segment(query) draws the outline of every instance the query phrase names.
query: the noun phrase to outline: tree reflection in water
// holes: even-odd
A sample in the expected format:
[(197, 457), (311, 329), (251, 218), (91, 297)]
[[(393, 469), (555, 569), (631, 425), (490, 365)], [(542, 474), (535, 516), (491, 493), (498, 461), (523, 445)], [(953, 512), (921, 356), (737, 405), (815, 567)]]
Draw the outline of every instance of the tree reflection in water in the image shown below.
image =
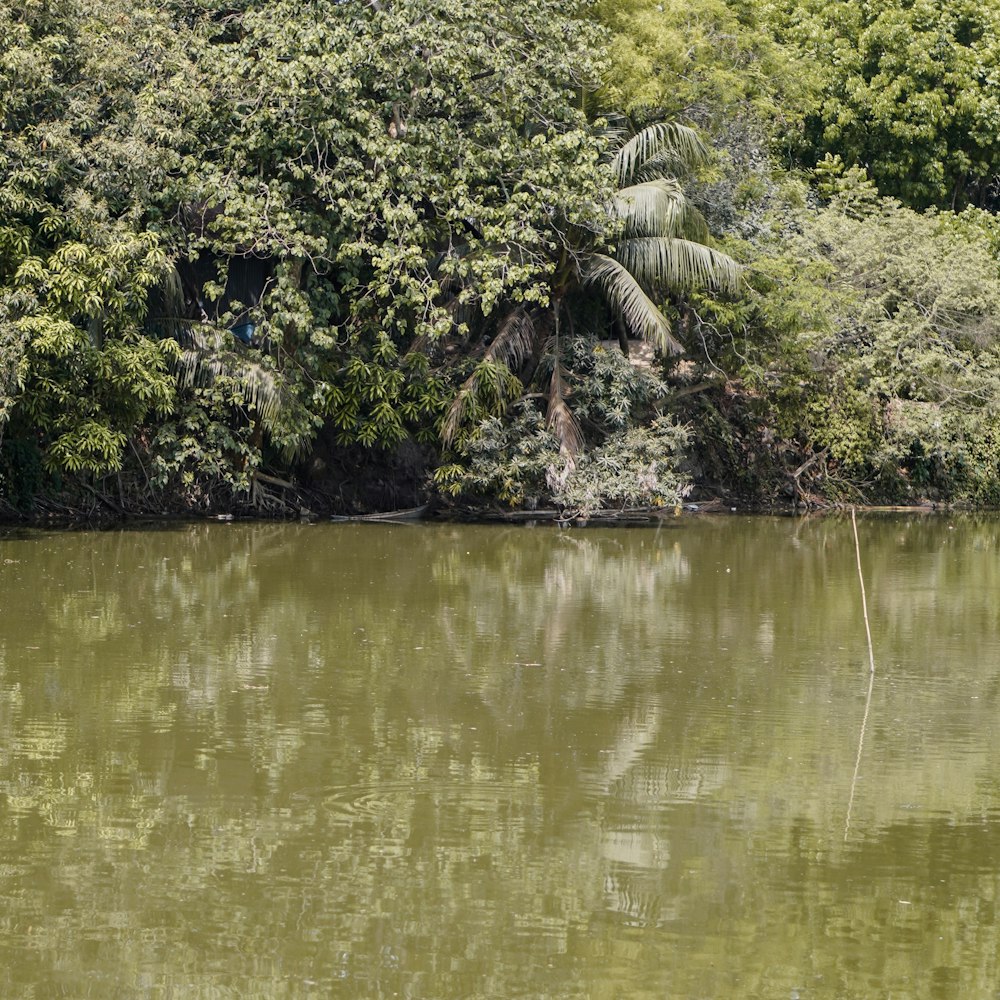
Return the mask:
[(848, 844), (841, 842), (867, 666), (849, 522), (734, 519), (672, 522), (659, 530), (554, 531), (460, 526), (201, 525), (96, 533), (20, 533), (0, 539), (0, 986), (4, 995), (245, 997), (356, 996), (592, 997), (881, 995), (896, 987), (909, 996), (981, 995), (998, 971), (992, 916), (1000, 869), (998, 753), (990, 737), (1000, 697), (998, 521), (867, 518), (860, 524), (880, 675)]

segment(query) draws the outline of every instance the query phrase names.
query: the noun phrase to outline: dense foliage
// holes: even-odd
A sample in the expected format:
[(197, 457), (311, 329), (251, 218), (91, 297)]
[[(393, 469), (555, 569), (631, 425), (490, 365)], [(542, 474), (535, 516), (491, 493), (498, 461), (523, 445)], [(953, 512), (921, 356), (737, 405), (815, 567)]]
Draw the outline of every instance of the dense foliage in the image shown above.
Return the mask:
[(985, 205), (995, 201), (994, 183), (1000, 163), (1000, 136), (996, 127), (999, 106), (995, 83), (1000, 65), (1000, 11), (991, 5), (962, 0), (946, 4), (931, 0), (879, 0), (866, 4), (805, 1), (791, 6), (775, 27), (813, 68), (814, 103), (808, 109), (803, 140), (807, 154), (833, 153), (865, 166), (885, 193), (900, 196), (915, 207)]
[(1000, 499), (1000, 444), (992, 428), (1000, 374), (1000, 232), (992, 214), (999, 163), (995, 82), (1000, 43), (996, 12), (962, 3), (732, 2), (387, 0), (320, 0), (305, 9), (287, 2), (32, 0), (0, 4), (0, 497), (4, 510), (79, 507), (83, 496), (114, 510), (334, 507), (435, 492), (444, 502), (555, 506), (569, 510), (677, 504), (690, 490), (733, 493), (748, 501)]

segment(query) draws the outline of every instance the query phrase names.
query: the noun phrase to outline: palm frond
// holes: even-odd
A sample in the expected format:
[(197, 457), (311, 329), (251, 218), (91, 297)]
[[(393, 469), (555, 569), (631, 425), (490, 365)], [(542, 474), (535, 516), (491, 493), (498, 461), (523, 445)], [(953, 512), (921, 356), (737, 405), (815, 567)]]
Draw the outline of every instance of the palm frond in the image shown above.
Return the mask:
[(183, 285), (176, 264), (172, 262), (165, 266), (160, 281), (150, 288), (147, 296), (145, 326), (148, 331), (157, 336), (181, 339), (191, 324), (185, 299)]
[(181, 388), (208, 387), (221, 378), (229, 379), (233, 384), (234, 392), (240, 396), (247, 407), (257, 412), (264, 426), (272, 428), (286, 403), (287, 390), (274, 371), (257, 362), (239, 356), (234, 353), (208, 353), (197, 350), (187, 350), (180, 352), (175, 362), (178, 383)]
[(599, 123), (596, 129), (597, 134), (605, 140), (610, 148), (616, 149), (622, 146), (631, 136), (635, 134), (635, 130), (627, 116), (621, 113), (610, 112), (603, 115), (603, 124)]
[(512, 370), (518, 370), (534, 347), (535, 327), (530, 315), (523, 309), (516, 309), (503, 321), (485, 355), (487, 359), (499, 361)]
[(637, 280), (623, 264), (613, 258), (603, 254), (592, 254), (584, 275), (586, 282), (594, 284), (600, 288), (616, 315), (631, 335), (647, 341), (663, 353), (679, 354), (683, 352), (683, 346), (673, 336), (667, 319), (647, 295)]
[(659, 178), (621, 188), (614, 196), (610, 209), (612, 216), (623, 223), (626, 236), (688, 237), (700, 242), (709, 239), (708, 227), (703, 216), (686, 198), (678, 182), (671, 178)]
[(443, 422), (441, 435), (444, 445), (450, 447), (455, 441), (463, 424), (465, 423), (468, 411), (475, 395), (475, 372), (473, 372), (460, 388), (450, 406)]
[(559, 442), (561, 453), (572, 461), (583, 447), (583, 435), (579, 424), (566, 401), (564, 385), (562, 379), (560, 361), (556, 358), (550, 383), (548, 405), (546, 417), (546, 426)]
[(615, 153), (611, 161), (621, 186), (632, 182), (640, 168), (648, 162), (654, 160), (661, 164), (664, 172), (689, 169), (703, 162), (707, 158), (708, 148), (693, 129), (676, 123), (657, 123), (644, 128), (625, 143)]
[(442, 440), (447, 445), (451, 445), (455, 440), (470, 411), (475, 410), (482, 390), (484, 373), (492, 370), (492, 366), (500, 365), (507, 369), (512, 378), (533, 348), (536, 330), (530, 315), (523, 309), (515, 309), (502, 323), (479, 364), (461, 386), (447, 413), (442, 428)]
[(725, 253), (691, 240), (672, 237), (635, 237), (620, 241), (615, 254), (616, 260), (622, 265), (647, 289), (680, 289), (696, 287), (706, 287), (718, 291), (730, 293), (737, 291), (741, 283), (742, 268), (736, 261)]
[(692, 163), (685, 163), (669, 151), (659, 156), (655, 156), (636, 166), (630, 179), (631, 183), (641, 183), (665, 177), (672, 178), (680, 174), (688, 173), (692, 169), (707, 159), (707, 155), (700, 160)]

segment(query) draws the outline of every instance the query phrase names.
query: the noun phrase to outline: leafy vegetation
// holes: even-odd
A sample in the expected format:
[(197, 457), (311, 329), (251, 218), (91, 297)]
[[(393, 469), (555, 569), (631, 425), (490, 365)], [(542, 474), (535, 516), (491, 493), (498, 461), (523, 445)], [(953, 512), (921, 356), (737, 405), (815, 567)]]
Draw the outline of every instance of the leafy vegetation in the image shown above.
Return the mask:
[(758, 503), (866, 498), (1000, 500), (993, 415), (997, 378), (996, 96), (997, 23), (990, 9), (880, 0), (876, 5), (608, 0), (581, 6), (561, 0), (380, 2), (320, 0), (306, 16), (286, 0), (244, 6), (180, 0), (163, 5), (36, 0), (0, 9), (0, 501), (10, 511), (97, 497), (109, 510), (286, 510), (342, 503), (344, 475), (359, 463), (407, 473), (451, 502), (566, 506), (673, 504), (688, 487)]
[(807, 0), (793, 5), (774, 22), (778, 33), (813, 67), (810, 81), (815, 95), (806, 113), (803, 146), (806, 155), (838, 154), (850, 162), (866, 165), (883, 193), (899, 196), (916, 208), (994, 204), (994, 183), (1000, 163), (1000, 139), (996, 127), (998, 100), (994, 83), (1000, 56), (1000, 12), (994, 6), (961, 0), (945, 5), (925, 0), (880, 0), (863, 6), (847, 2), (817, 3)]
[(993, 429), (998, 396), (998, 333), (1000, 325), (1000, 272), (993, 252), (989, 219), (980, 212), (919, 214), (890, 199), (875, 200), (858, 215), (855, 194), (849, 191), (809, 218), (808, 232), (798, 248), (805, 261), (826, 269), (824, 315), (813, 331), (797, 331), (799, 372), (774, 370), (768, 377), (780, 379), (785, 397), (780, 415), (786, 430), (814, 452), (825, 452), (844, 478), (878, 495), (909, 501), (922, 497), (962, 497), (995, 503), (1000, 454)]

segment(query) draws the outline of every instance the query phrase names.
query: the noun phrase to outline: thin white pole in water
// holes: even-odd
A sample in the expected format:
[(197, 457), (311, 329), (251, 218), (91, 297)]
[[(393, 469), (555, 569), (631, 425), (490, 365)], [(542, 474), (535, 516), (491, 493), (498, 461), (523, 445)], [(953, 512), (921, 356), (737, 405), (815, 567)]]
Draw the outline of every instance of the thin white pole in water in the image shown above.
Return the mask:
[(860, 547), (856, 523), (855, 508), (851, 507), (851, 514), (856, 553), (857, 567), (862, 599), (862, 606), (866, 632), (869, 657), (869, 681), (863, 718), (859, 738), (856, 758), (845, 824), (844, 838), (846, 842), (849, 833), (851, 816), (860, 766), (865, 735), (870, 711), (875, 675), (875, 665), (870, 625), (868, 613), (865, 587), (862, 569)]

